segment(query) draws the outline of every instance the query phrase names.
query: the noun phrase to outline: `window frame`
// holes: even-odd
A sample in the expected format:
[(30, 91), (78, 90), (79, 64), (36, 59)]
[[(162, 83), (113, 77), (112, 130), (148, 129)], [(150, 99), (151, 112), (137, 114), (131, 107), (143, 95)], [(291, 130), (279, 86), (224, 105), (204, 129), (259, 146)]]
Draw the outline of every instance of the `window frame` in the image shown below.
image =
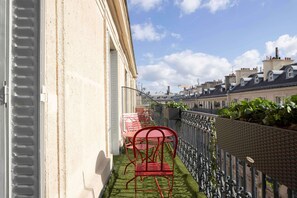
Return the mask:
[(293, 78), (294, 76), (294, 72), (292, 67), (289, 67), (287, 70), (287, 71), (286, 75), (287, 79)]
[(274, 81), (274, 76), (272, 71), (271, 70), (268, 74), (268, 80), (269, 82)]

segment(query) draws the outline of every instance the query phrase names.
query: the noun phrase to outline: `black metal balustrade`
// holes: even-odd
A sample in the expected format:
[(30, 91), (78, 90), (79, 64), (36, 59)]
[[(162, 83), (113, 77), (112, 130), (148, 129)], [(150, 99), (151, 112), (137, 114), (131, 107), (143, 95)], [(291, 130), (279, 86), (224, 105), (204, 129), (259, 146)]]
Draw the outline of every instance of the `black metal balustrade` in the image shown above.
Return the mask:
[(178, 133), (179, 137), (178, 154), (181, 159), (189, 171), (199, 184), (200, 191), (204, 192), (207, 197), (215, 198), (228, 197), (241, 197), (246, 198), (251, 197), (256, 198), (263, 197), (285, 197), (292, 198), (297, 197), (297, 192), (290, 189), (262, 173), (254, 167), (252, 165), (252, 161), (243, 161), (219, 148), (216, 141), (216, 131), (214, 125), (216, 119), (216, 115), (190, 111), (183, 111), (182, 113), (181, 120), (166, 121), (165, 124), (179, 132)]

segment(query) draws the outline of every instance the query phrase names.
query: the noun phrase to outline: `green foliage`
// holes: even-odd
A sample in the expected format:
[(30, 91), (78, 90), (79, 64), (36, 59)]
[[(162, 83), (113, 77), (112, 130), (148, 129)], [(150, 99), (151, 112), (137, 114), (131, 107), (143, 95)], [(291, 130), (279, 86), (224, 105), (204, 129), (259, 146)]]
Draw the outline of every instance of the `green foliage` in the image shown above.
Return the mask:
[(153, 100), (150, 104), (150, 108), (152, 108), (152, 109), (158, 106), (162, 106), (163, 105), (154, 101)]
[(178, 108), (182, 110), (187, 110), (189, 109), (188, 105), (184, 103), (181, 101), (177, 102), (173, 101), (168, 102), (166, 103), (166, 107), (173, 108)]
[(284, 127), (288, 127), (292, 125), (297, 123), (297, 95), (295, 95), (290, 97), (285, 100), (284, 104), (279, 105), (271, 101), (259, 98), (249, 101), (242, 101), (239, 103), (232, 103), (229, 108), (224, 108), (219, 110), (218, 114), (223, 117), (232, 119), (245, 121), (272, 126)]

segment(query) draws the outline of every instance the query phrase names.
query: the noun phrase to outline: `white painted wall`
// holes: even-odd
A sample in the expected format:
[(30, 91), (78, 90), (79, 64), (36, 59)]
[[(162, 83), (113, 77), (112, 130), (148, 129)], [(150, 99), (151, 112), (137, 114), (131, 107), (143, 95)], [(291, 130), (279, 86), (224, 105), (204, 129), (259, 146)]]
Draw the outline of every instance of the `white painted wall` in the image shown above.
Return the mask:
[[(110, 174), (112, 159), (110, 140), (111, 133), (115, 133), (120, 141), (119, 131), (110, 131), (110, 110), (112, 93), (110, 95), (110, 71), (108, 57), (110, 42), (107, 36), (109, 34), (120, 57), (118, 66), (120, 71), (129, 66), (122, 49), (121, 43), (117, 40), (119, 37), (106, 3), (101, 1), (58, 0), (56, 1), (45, 1), (45, 29), (44, 33), (45, 59), (45, 84), (47, 91), (48, 100), (45, 105), (44, 122), (44, 157), (45, 168), (44, 178), (45, 197), (51, 198), (58, 197), (98, 197)], [(119, 95), (121, 91), (120, 87), (123, 83), (123, 74), (119, 72)], [(121, 111), (121, 105), (119, 104), (117, 116), (120, 117)], [(110, 163), (105, 159), (110, 158)]]

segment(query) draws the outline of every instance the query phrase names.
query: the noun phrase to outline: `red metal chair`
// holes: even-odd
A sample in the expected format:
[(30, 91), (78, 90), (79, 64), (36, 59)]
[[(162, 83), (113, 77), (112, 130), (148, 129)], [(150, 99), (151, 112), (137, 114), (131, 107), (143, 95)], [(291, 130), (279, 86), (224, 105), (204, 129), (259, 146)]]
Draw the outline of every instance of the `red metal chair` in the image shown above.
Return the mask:
[[(177, 135), (175, 131), (167, 127), (159, 126), (153, 126), (140, 129), (135, 134), (132, 141), (134, 158), (135, 158), (134, 169), (135, 167), (135, 173), (134, 178), (127, 182), (128, 183), (134, 179), (135, 181), (135, 198), (138, 191), (147, 191), (149, 192), (154, 191), (158, 191), (163, 198), (163, 191), (168, 191), (168, 196), (172, 196), (173, 183), (174, 179), (174, 159), (176, 155), (176, 151), (177, 147), (178, 139)], [(157, 189), (148, 189), (138, 188), (137, 185), (139, 178), (144, 182), (149, 177), (153, 177), (157, 187)], [(137, 148), (137, 143), (140, 138), (146, 146), (143, 151), (141, 154)], [(158, 179), (167, 180), (165, 187), (159, 183)], [(155, 149), (150, 149), (150, 145), (152, 145), (155, 144)], [(172, 138), (172, 141), (168, 142), (168, 138)]]
[[(124, 145), (126, 155), (130, 162), (126, 165), (124, 170), (124, 174), (126, 174), (127, 168), (129, 165), (134, 163), (134, 157), (129, 154), (129, 150), (131, 150), (133, 149), (132, 142), (131, 138), (127, 137), (126, 134), (129, 133), (134, 133), (136, 132), (141, 128), (139, 124), (137, 124), (137, 121), (135, 117), (133, 116), (126, 116), (128, 117), (124, 117), (122, 123), (121, 124), (122, 130), (122, 134)], [(142, 145), (138, 145), (139, 149), (141, 149)]]
[[(131, 116), (127, 116), (129, 117), (124, 118), (124, 123), (122, 124), (121, 122), (122, 131), (122, 135), (124, 143), (125, 151), (126, 155), (130, 162), (126, 165), (124, 170), (124, 174), (126, 174), (127, 169), (130, 164), (134, 164), (135, 163), (135, 159), (134, 158), (129, 151), (130, 149), (130, 152), (133, 148), (132, 142), (132, 138), (134, 135), (137, 131), (141, 129), (141, 125), (137, 117)], [(144, 150), (146, 147), (146, 145), (141, 141), (143, 140), (139, 139), (135, 147), (138, 151)], [(149, 148), (153, 148), (153, 145), (149, 145)], [(131, 138), (131, 134), (133, 134), (133, 135)], [(127, 135), (128, 133), (128, 137)]]

